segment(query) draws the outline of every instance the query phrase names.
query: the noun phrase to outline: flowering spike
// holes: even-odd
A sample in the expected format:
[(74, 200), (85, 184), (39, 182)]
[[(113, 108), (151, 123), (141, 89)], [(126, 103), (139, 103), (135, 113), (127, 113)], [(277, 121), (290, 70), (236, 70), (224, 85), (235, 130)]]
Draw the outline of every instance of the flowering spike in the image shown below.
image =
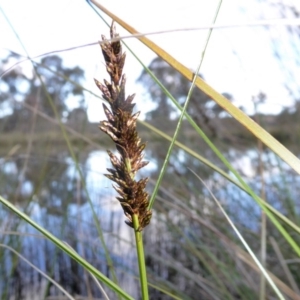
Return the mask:
[[(139, 222), (139, 231), (149, 224), (152, 213), (148, 208), (149, 200), (149, 196), (145, 189), (148, 179), (146, 178), (136, 181), (135, 178), (136, 172), (147, 164), (148, 162), (143, 161), (143, 151), (145, 148), (145, 144), (141, 144), (141, 140), (138, 135), (136, 128), (136, 122), (140, 113), (132, 113), (135, 104), (132, 102), (135, 95), (125, 97), (126, 76), (122, 74), (126, 56), (122, 51), (122, 46), (120, 40), (114, 40), (109, 43), (103, 35), (102, 37), (103, 43), (100, 44), (106, 65), (106, 69), (110, 77), (110, 82), (104, 79), (104, 85), (95, 79), (95, 83), (101, 91), (104, 99), (108, 101), (109, 107), (103, 104), (103, 108), (107, 119), (106, 121), (101, 121), (99, 128), (108, 135), (115, 142), (118, 156), (109, 151), (107, 151), (114, 168), (107, 169), (110, 174), (105, 174), (105, 176), (117, 184), (113, 186), (119, 195), (117, 199), (120, 203), (128, 220), (126, 222), (129, 226), (133, 227), (133, 215), (137, 215)], [(110, 29), (110, 35), (111, 39), (118, 39), (119, 36), (116, 32), (116, 28), (113, 22)]]

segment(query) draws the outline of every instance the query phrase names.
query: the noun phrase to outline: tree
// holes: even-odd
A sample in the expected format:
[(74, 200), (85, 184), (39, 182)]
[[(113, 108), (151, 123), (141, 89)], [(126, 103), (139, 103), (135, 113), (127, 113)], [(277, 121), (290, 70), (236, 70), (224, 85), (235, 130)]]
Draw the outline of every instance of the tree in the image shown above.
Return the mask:
[[(81, 105), (84, 101), (83, 90), (75, 83), (79, 83), (84, 77), (84, 71), (80, 68), (78, 66), (73, 68), (67, 68), (63, 66), (62, 59), (55, 55), (46, 57), (41, 60), (41, 64), (37, 68), (37, 72), (42, 78), (46, 87), (47, 87), (47, 92), (43, 89), (42, 91), (43, 99), (47, 99), (46, 93), (48, 93), (52, 99), (55, 106), (60, 116), (63, 116), (64, 113), (68, 113), (69, 111), (65, 101), (70, 95), (78, 97)], [(41, 106), (42, 104), (41, 110), (51, 116), (54, 116), (54, 112), (49, 101), (42, 101)], [(39, 84), (33, 86), (33, 94), (38, 87), (39, 89)], [(25, 101), (30, 101), (31, 94), (29, 94)], [(34, 79), (38, 79), (36, 75)]]
[[(32, 110), (27, 109), (24, 103), (39, 110), (49, 116), (54, 117), (54, 111), (48, 98), (50, 97), (60, 118), (64, 118), (68, 116), (72, 119), (77, 118), (77, 122), (86, 122), (87, 116), (82, 107), (84, 100), (84, 94), (78, 83), (83, 79), (84, 71), (78, 67), (69, 68), (64, 66), (61, 58), (57, 56), (50, 56), (42, 59), (41, 63), (37, 64), (32, 76), (19, 65), (3, 75), (3, 80), (0, 85), (0, 108), (8, 107), (7, 111), (0, 116), (0, 129), (15, 133), (25, 132), (25, 138), (33, 127), (37, 134), (33, 139), (34, 145), (26, 155), (17, 155), (11, 159), (11, 168), (1, 170), (0, 176), (9, 179), (9, 185), (5, 179), (0, 186), (4, 194), (14, 202), (23, 203), (35, 195), (39, 195), (39, 201), (40, 205), (47, 208), (52, 214), (62, 213), (69, 203), (75, 202), (79, 195), (82, 202), (86, 201), (86, 194), (83, 189), (78, 190), (78, 177), (70, 175), (70, 166), (64, 162), (70, 157), (65, 145), (61, 144), (55, 135), (52, 137), (47, 135), (52, 126), (56, 126), (41, 118), (34, 119)], [(7, 66), (20, 57), (16, 54), (12, 53), (2, 60), (2, 74)], [(65, 102), (68, 97), (76, 97), (80, 106), (71, 111)], [(83, 165), (89, 156), (87, 152), (78, 153), (78, 159)], [(10, 148), (15, 146), (15, 141), (8, 138), (4, 144)], [(47, 138), (38, 143), (39, 136), (46, 136)], [(25, 146), (21, 137), (20, 146)], [(25, 149), (21, 148), (20, 153), (25, 153)], [(61, 209), (56, 212), (57, 206)]]
[[(156, 57), (150, 64), (149, 68), (159, 80), (182, 106), (185, 101), (191, 85), (189, 81), (173, 68), (160, 58)], [(147, 113), (146, 118), (148, 121), (155, 120), (156, 122), (160, 120), (163, 121), (172, 119), (176, 113), (175, 107), (165, 94), (154, 81), (145, 69), (137, 80), (146, 87), (153, 101), (157, 103), (157, 108)], [(195, 88), (191, 97), (189, 105), (187, 110), (191, 117), (200, 125), (209, 128), (214, 133), (215, 129), (213, 128), (211, 120), (219, 116), (219, 115), (223, 110), (211, 99), (207, 95), (197, 88)], [(231, 99), (231, 97), (227, 92), (225, 96)]]
[[(58, 56), (54, 55), (43, 58), (39, 64), (37, 64), (32, 76), (26, 75), (24, 71), (19, 65), (3, 76), (3, 82), (0, 88), (1, 93), (0, 100), (0, 105), (8, 108), (7, 111), (11, 111), (11, 114), (2, 115), (2, 123), (4, 123), (4, 130), (14, 130), (18, 124), (26, 125), (31, 115), (31, 111), (25, 109), (23, 103), (34, 107), (37, 105), (39, 110), (54, 118), (55, 114), (53, 107), (54, 106), (60, 118), (67, 117), (70, 111), (66, 103), (67, 98), (71, 96), (77, 99), (80, 107), (84, 102), (84, 95), (83, 91), (78, 85), (84, 77), (84, 71), (77, 66), (72, 68), (64, 67), (62, 59)], [(18, 55), (11, 53), (9, 56), (2, 60), (3, 66), (16, 59)]]

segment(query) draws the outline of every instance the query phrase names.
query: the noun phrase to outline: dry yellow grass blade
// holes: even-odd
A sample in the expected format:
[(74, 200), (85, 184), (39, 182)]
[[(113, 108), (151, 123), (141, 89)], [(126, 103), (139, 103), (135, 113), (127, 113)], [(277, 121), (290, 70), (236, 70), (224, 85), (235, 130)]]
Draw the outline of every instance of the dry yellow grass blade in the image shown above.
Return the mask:
[[(300, 160), (266, 131), (222, 95), (216, 91), (199, 77), (197, 77), (196, 84), (197, 87), (208, 95), (225, 110), (240, 123), (244, 126), (283, 160), (300, 175)], [(188, 80), (192, 81), (194, 75), (190, 70), (153, 42), (144, 36), (138, 36), (137, 38), (180, 73), (185, 76)], [(91, 0), (92, 3), (118, 23), (125, 29), (132, 34), (139, 34), (139, 32), (94, 0)]]

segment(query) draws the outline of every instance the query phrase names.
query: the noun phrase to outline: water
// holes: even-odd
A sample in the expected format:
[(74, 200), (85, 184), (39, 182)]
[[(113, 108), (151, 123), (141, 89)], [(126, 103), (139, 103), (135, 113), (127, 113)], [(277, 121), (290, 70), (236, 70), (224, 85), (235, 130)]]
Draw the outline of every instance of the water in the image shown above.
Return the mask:
[[(120, 286), (136, 299), (139, 299), (139, 287), (134, 277), (137, 273), (136, 256), (132, 231), (124, 222), (125, 217), (119, 203), (115, 198), (116, 194), (110, 181), (104, 176), (107, 167), (111, 167), (106, 151), (88, 151), (79, 156), (79, 167), (85, 180), (84, 184), (81, 180), (75, 164), (66, 152), (45, 156), (25, 157), (19, 156), (8, 160), (0, 159), (0, 182), (1, 194), (27, 213), (32, 219), (68, 244), (108, 277), (113, 278), (106, 261), (104, 248), (99, 238), (89, 201), (93, 203), (96, 215), (101, 225), (105, 242), (115, 267)], [(92, 280), (78, 264), (65, 255), (30, 226), (16, 217), (2, 206), (0, 212), (1, 243), (12, 247), (74, 295), (92, 295), (101, 299), (102, 294)], [(42, 299), (45, 294), (55, 296), (61, 295), (57, 288), (48, 284), (38, 272), (7, 249), (2, 248), (0, 252), (1, 258), (0, 279), (0, 294), (3, 299), (37, 299)], [(260, 209), (249, 196), (225, 180), (219, 175), (214, 173), (205, 179), (215, 195), (219, 199), (237, 224), (255, 232), (259, 230)], [(171, 207), (164, 213), (160, 213), (159, 218), (155, 211), (151, 226), (145, 230), (146, 243), (151, 254), (159, 250), (162, 256), (168, 256), (176, 247), (176, 238), (169, 236), (167, 222), (170, 215), (173, 222), (180, 224), (190, 222)], [(287, 207), (282, 204), (281, 195), (290, 195), (281, 191), (291, 186), (299, 186), (299, 178), (294, 173), (284, 177), (284, 183), (278, 162), (274, 168), (265, 173), (265, 184), (273, 189), (267, 188), (267, 198), (273, 201), (276, 208), (286, 212)], [(187, 168), (191, 165), (185, 165), (185, 158), (181, 155), (177, 163), (182, 165), (189, 175), (188, 184), (195, 186), (189, 204), (196, 210), (200, 208), (197, 190), (206, 200), (201, 204), (203, 216), (209, 216), (216, 208), (209, 194)], [(240, 158), (233, 152), (235, 166), (248, 167), (244, 169), (251, 178), (252, 169), (255, 164), (253, 153), (248, 153)], [(184, 235), (201, 243), (203, 228), (194, 224), (183, 228)], [(158, 263), (154, 264), (153, 259), (148, 258), (149, 268), (158, 271), (162, 279), (167, 280), (174, 277), (170, 269)], [(169, 189), (170, 195), (163, 192), (159, 195), (171, 200), (170, 203), (177, 204), (172, 193), (177, 186), (174, 180), (174, 186)], [(254, 176), (250, 182), (254, 190), (259, 193), (260, 187), (260, 179)], [(158, 169), (153, 163), (142, 176), (146, 176)], [(292, 188), (290, 200), (299, 195), (299, 188)], [(28, 159), (27, 170), (22, 173), (25, 159)], [(116, 297), (106, 289), (113, 299)], [(275, 158), (271, 156), (271, 160), (274, 165)], [(149, 191), (152, 188), (150, 180)], [(165, 228), (157, 232), (158, 228)]]
[[(18, 176), (22, 164), (20, 159), (8, 161), (1, 160), (1, 194), (9, 200), (16, 199), (15, 204), (26, 212), (32, 219), (58, 237), (65, 241), (103, 273), (111, 277), (110, 272), (106, 264), (104, 249), (99, 239), (88, 198), (92, 202), (104, 235), (105, 243), (114, 262), (117, 266), (118, 278), (123, 278), (120, 284), (127, 287), (135, 286), (134, 279), (125, 278), (123, 273), (130, 269), (135, 269), (134, 248), (132, 248), (131, 231), (124, 223), (125, 217), (118, 201), (114, 199), (116, 194), (111, 187), (112, 183), (103, 175), (110, 163), (105, 151), (96, 151), (85, 155), (85, 160), (80, 162), (80, 167), (85, 179), (85, 188), (70, 157), (53, 157), (49, 160), (51, 165), (46, 167), (47, 171), (41, 181), (31, 180), (34, 176), (38, 163), (28, 164), (28, 169), (21, 182)], [(59, 282), (67, 289), (78, 295), (88, 295), (87, 283), (82, 281), (83, 269), (61, 252), (55, 248), (53, 244), (45, 239), (33, 228), (17, 218), (1, 206), (1, 243), (11, 246), (23, 255), (33, 264)], [(34, 287), (45, 284), (41, 276), (28, 265), (15, 257), (9, 250), (1, 250), (2, 264), (0, 275), (3, 280), (0, 281), (0, 295), (15, 295), (16, 299), (23, 299), (24, 295), (29, 298), (30, 291), (33, 291), (32, 298), (36, 292)], [(89, 278), (92, 294), (96, 297), (102, 295)], [(56, 288), (50, 286), (50, 294), (56, 295), (58, 292)], [(14, 193), (19, 185), (18, 194)], [(135, 294), (135, 288), (131, 293)], [(45, 162), (41, 160), (41, 165)], [(10, 181), (8, 185), (6, 179)]]

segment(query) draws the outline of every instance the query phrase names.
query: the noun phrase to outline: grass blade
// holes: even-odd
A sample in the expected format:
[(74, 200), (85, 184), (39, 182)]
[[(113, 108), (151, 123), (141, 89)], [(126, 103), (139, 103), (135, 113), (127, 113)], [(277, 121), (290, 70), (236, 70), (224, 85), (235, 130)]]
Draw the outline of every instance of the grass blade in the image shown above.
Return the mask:
[[(251, 132), (283, 160), (293, 169), (300, 175), (300, 160), (292, 153), (265, 130), (222, 95), (216, 91), (198, 76), (197, 76), (195, 84), (197, 87), (208, 95), (234, 118)], [(175, 59), (169, 54), (153, 42), (144, 36), (139, 36), (138, 39), (185, 77), (191, 82), (195, 75), (186, 67)], [(94, 0), (91, 0), (92, 3), (118, 23), (124, 28), (132, 34), (137, 34), (140, 33), (124, 21), (112, 13), (103, 6)]]

